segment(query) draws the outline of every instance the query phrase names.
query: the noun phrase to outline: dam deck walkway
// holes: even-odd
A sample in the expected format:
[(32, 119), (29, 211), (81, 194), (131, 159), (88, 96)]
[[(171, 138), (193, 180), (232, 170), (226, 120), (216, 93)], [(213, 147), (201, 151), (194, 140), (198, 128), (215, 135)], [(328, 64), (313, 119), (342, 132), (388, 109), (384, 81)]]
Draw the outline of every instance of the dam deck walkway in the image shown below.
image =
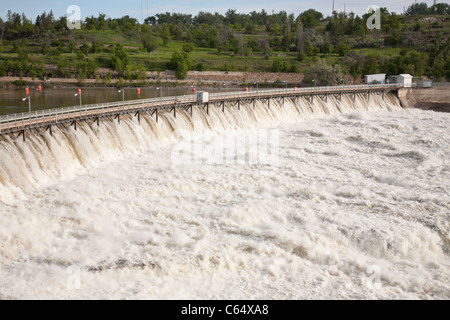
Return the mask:
[(120, 114), (135, 114), (140, 122), (141, 114), (146, 112), (156, 116), (158, 122), (158, 111), (168, 110), (176, 116), (177, 108), (189, 109), (192, 115), (194, 105), (206, 108), (208, 115), (210, 105), (221, 107), (225, 112), (225, 103), (235, 102), (239, 109), (242, 102), (252, 102), (254, 107), (255, 101), (265, 101), (270, 108), (270, 102), (275, 99), (280, 100), (307, 97), (312, 101), (316, 95), (327, 99), (331, 95), (341, 98), (343, 94), (352, 94), (354, 99), (357, 94), (365, 94), (370, 100), (370, 94), (377, 92), (385, 93), (403, 88), (403, 84), (380, 84), (374, 85), (336, 86), (265, 90), (219, 93), (209, 94), (208, 102), (198, 101), (196, 95), (179, 96), (125, 101), (69, 107), (36, 111), (29, 113), (12, 114), (0, 116), (0, 135), (18, 133), (25, 139), (25, 131), (44, 127), (52, 133), (52, 126), (61, 124), (70, 123), (76, 129), (77, 122), (81, 121), (94, 120), (100, 126), (100, 119), (113, 117), (120, 122)]

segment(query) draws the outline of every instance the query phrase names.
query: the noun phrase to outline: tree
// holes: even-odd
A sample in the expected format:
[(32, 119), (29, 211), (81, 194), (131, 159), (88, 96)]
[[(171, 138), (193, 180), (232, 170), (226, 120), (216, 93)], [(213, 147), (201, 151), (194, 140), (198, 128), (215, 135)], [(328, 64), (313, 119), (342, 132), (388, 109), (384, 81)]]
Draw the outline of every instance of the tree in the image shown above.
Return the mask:
[(274, 60), (272, 66), (272, 71), (277, 73), (281, 71), (282, 66), (282, 62), (279, 60)]
[(336, 85), (341, 82), (341, 79), (343, 79), (343, 75), (342, 67), (337, 64), (333, 66), (327, 65), (325, 61), (322, 59), (312, 66), (306, 71), (305, 76), (305, 81), (311, 83), (315, 83), (319, 85)]
[(410, 16), (422, 14), (429, 14), (430, 12), (430, 11), (426, 3), (415, 3), (408, 7), (405, 13), (406, 13), (407, 16)]
[(170, 38), (170, 32), (169, 28), (167, 24), (163, 24), (163, 25), (158, 26), (158, 33), (159, 37), (163, 40), (163, 44), (166, 45), (168, 42)]
[(353, 51), (346, 53), (343, 59), (343, 63), (346, 67), (348, 71), (352, 76), (354, 81), (353, 82), (355, 83), (357, 78), (362, 75), (365, 58), (364, 54), (359, 54), (356, 52)]
[(96, 54), (100, 52), (101, 48), (100, 44), (96, 43), (98, 42), (93, 42), (91, 47), (90, 50), (91, 53)]
[(116, 44), (114, 48), (113, 49), (113, 55), (111, 63), (112, 66), (115, 71), (123, 72), (128, 64), (129, 64), (129, 60), (128, 55), (121, 44)]
[(349, 46), (346, 42), (342, 41), (340, 41), (336, 49), (337, 53), (341, 56), (343, 56), (348, 52), (350, 51), (350, 47)]
[(175, 76), (176, 74), (177, 79), (186, 79), (188, 70), (189, 70), (190, 66), (190, 58), (189, 53), (176, 51), (172, 56), (171, 61), (169, 67), (173, 70), (175, 71)]
[(86, 59), (85, 60), (79, 61), (76, 66), (78, 78), (84, 80), (84, 79), (94, 77), (95, 75), (96, 70), (98, 66), (94, 59)]
[(442, 69), (445, 70), (445, 76), (447, 81), (450, 81), (450, 57), (447, 58), (444, 68)]
[(61, 59), (60, 57), (57, 63), (57, 69), (59, 76), (59, 77), (68, 78), (70, 77), (71, 68), (72, 64), (67, 58), (62, 57)]
[(334, 16), (329, 22), (326, 27), (326, 31), (329, 31), (332, 41), (334, 44), (338, 44), (343, 38), (347, 30), (347, 16), (343, 13), (339, 13)]
[(300, 51), (299, 51), (297, 56), (297, 60), (301, 62), (301, 61), (305, 60), (307, 56), (306, 55), (306, 54)]
[(378, 70), (381, 63), (383, 63), (383, 60), (381, 56), (377, 54), (370, 54), (368, 55), (367, 55), (364, 61), (363, 70), (363, 74), (373, 74), (377, 73)]
[(75, 42), (71, 41), (68, 46), (69, 51), (73, 54), (75, 49), (77, 48), (77, 46)]
[(145, 49), (149, 54), (149, 59), (151, 59), (151, 55), (154, 50), (156, 50), (159, 45), (159, 41), (158, 38), (154, 37), (150, 32), (146, 33), (142, 36), (142, 42), (143, 46)]
[(446, 3), (437, 3), (436, 5), (432, 7), (434, 11), (435, 14), (442, 15), (449, 15), (450, 13), (450, 5)]
[(204, 24), (197, 26), (190, 32), (191, 36), (191, 41), (200, 46), (215, 48), (219, 42), (218, 35), (218, 30), (216, 27), (207, 25), (208, 24)]
[(450, 37), (447, 37), (447, 39), (443, 39), (441, 34), (439, 33), (431, 40), (431, 44), (428, 47), (429, 59), (429, 63), (430, 67), (434, 67), (439, 58), (444, 59), (447, 57), (449, 48), (450, 46)]
[(323, 14), (313, 9), (310, 9), (300, 14), (300, 19), (305, 28), (313, 28), (317, 26), (319, 21), (323, 18)]
[(305, 50), (307, 55), (309, 56), (313, 56), (314, 54), (314, 47), (309, 39), (307, 39), (305, 43)]
[(188, 44), (184, 44), (182, 47), (182, 51), (184, 52), (191, 53), (194, 49), (194, 45), (191, 43), (186, 43)]
[(0, 38), (0, 42), (3, 42), (4, 33), (6, 24), (4, 22), (0, 17), (0, 27), (1, 33)]
[(61, 16), (57, 22), (56, 21), (55, 27), (56, 31), (62, 31), (67, 30), (67, 17), (65, 16)]
[(80, 51), (86, 56), (87, 56), (90, 50), (90, 48), (88, 44), (86, 43), (85, 43), (80, 47)]

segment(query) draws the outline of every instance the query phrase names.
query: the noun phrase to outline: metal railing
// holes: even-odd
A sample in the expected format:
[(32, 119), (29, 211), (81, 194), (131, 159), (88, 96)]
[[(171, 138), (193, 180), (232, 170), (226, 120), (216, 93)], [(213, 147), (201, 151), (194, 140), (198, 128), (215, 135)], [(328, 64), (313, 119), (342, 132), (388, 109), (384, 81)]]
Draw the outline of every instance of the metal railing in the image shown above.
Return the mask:
[[(139, 109), (140, 106), (146, 107), (155, 107), (175, 105), (179, 103), (189, 103), (196, 102), (196, 95), (178, 96), (156, 98), (113, 102), (97, 104), (81, 105), (63, 108), (41, 110), (28, 113), (19, 113), (0, 116), (0, 134), (3, 128), (22, 127), (35, 123), (40, 119), (49, 118), (56, 123), (71, 115), (75, 116), (78, 114), (86, 116), (90, 115), (93, 111), (106, 110), (117, 112)], [(376, 85), (363, 85), (307, 87), (288, 89), (280, 89), (260, 90), (240, 91), (221, 93), (213, 93), (209, 95), (211, 101), (226, 99), (236, 99), (252, 97), (270, 96), (279, 95), (300, 93), (339, 92), (345, 92), (350, 91), (401, 88), (402, 84), (380, 84)]]
[(450, 82), (432, 82), (432, 88), (433, 86), (435, 87), (450, 86)]
[(283, 94), (307, 93), (330, 92), (338, 92), (359, 90), (363, 91), (369, 89), (369, 90), (378, 89), (389, 89), (402, 87), (402, 84), (380, 84), (376, 85), (358, 85), (336, 86), (328, 86), (306, 87), (286, 89), (252, 90), (245, 92), (240, 91), (238, 92), (216, 93), (210, 94), (210, 98), (226, 98), (230, 97), (231, 99), (238, 98), (245, 98), (249, 96), (259, 96)]

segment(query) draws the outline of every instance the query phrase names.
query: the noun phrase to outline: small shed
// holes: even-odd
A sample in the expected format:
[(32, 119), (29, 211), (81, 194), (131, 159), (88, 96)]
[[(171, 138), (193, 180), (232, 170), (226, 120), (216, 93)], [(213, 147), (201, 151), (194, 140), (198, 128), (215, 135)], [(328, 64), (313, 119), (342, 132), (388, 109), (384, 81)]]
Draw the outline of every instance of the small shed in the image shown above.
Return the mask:
[(197, 92), (197, 102), (201, 103), (205, 103), (209, 102), (209, 93), (207, 92)]
[(423, 80), (422, 83), (422, 87), (425, 88), (431, 88), (432, 86), (432, 80)]
[(397, 76), (397, 82), (404, 85), (402, 86), (404, 87), (412, 87), (412, 82), (413, 76), (412, 76), (408, 74), (401, 74)]
[(366, 84), (385, 84), (386, 76), (386, 74), (374, 74), (370, 75), (366, 75), (364, 76), (364, 80)]

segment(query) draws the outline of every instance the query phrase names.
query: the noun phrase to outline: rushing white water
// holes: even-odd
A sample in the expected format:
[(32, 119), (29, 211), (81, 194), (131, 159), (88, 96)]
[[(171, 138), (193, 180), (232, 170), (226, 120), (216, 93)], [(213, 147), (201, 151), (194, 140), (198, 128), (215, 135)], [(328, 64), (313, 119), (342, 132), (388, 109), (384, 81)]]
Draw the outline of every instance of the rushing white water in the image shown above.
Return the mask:
[[(76, 132), (71, 128), (54, 128), (52, 137), (47, 133), (29, 134), (26, 142), (4, 138), (0, 143), (0, 298), (126, 298), (175, 299), (180, 298), (273, 299), (325, 298), (450, 298), (450, 218), (449, 115), (415, 110), (402, 110), (393, 95), (374, 95), (369, 104), (364, 97), (323, 100), (277, 103), (243, 107), (228, 106), (224, 115), (219, 108), (211, 108), (209, 117), (200, 109), (195, 109), (193, 118), (186, 112), (161, 115), (159, 124), (146, 115), (140, 125), (133, 116), (117, 121), (105, 121), (100, 124), (80, 124)], [(235, 137), (258, 135), (258, 128), (281, 128), (278, 164), (182, 164), (174, 158), (173, 150), (182, 133), (185, 138), (197, 138), (199, 126), (210, 145), (222, 145), (224, 135)]]

